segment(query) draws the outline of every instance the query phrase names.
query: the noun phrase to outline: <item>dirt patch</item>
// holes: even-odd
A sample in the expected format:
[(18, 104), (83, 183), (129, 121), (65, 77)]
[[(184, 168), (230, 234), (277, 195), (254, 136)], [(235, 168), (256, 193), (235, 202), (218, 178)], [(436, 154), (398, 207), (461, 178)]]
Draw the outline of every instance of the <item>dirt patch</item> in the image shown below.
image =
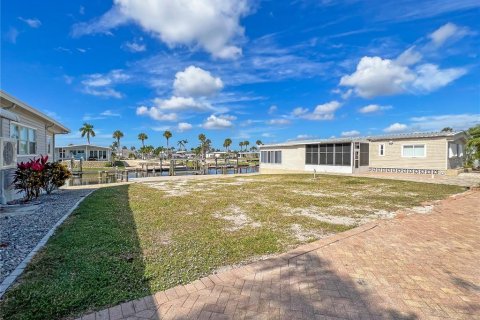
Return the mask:
[(327, 236), (323, 233), (318, 231), (316, 231), (306, 229), (299, 224), (292, 224), (290, 227), (291, 234), (300, 242), (306, 242), (315, 239), (319, 239), (322, 237)]
[(228, 221), (231, 225), (224, 228), (226, 231), (233, 232), (237, 231), (244, 228), (249, 227), (256, 228), (261, 227), (261, 223), (253, 220), (239, 207), (235, 206), (231, 206), (223, 212), (213, 214), (214, 218), (221, 219)]

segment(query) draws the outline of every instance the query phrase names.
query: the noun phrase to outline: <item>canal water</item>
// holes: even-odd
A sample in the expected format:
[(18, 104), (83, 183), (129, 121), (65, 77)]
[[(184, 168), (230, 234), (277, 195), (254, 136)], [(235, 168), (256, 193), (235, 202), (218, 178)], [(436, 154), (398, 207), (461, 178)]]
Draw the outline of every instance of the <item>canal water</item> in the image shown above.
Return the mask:
[[(119, 181), (114, 174), (110, 174), (106, 177), (104, 176), (100, 180), (98, 172), (93, 171), (91, 172), (84, 172), (80, 175), (75, 175), (67, 181), (66, 185), (70, 186), (91, 185), (103, 183), (114, 183)], [(128, 179), (136, 178), (151, 177), (168, 176), (168, 171), (158, 171), (154, 172), (150, 171), (149, 172), (141, 171), (129, 171), (128, 174)], [(241, 167), (239, 174), (252, 173), (258, 172), (258, 166), (250, 167)], [(195, 171), (176, 171), (175, 174), (176, 176), (187, 175), (194, 175), (199, 173)], [(217, 169), (211, 168), (207, 171), (209, 175), (222, 174), (222, 168)], [(227, 174), (232, 174), (237, 173), (233, 168), (231, 169), (227, 169)]]

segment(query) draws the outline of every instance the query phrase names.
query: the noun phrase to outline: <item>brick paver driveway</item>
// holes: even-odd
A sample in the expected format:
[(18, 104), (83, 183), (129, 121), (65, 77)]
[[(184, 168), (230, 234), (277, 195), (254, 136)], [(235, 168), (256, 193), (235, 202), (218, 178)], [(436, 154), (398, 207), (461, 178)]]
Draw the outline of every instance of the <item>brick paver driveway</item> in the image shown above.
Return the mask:
[(373, 319), (480, 319), (480, 191), (471, 191), (459, 196), (442, 201), (428, 214), (399, 215), (396, 219), (366, 225), (307, 245), (277, 257), (218, 274), (141, 299), (85, 316), (81, 319), (180, 319)]

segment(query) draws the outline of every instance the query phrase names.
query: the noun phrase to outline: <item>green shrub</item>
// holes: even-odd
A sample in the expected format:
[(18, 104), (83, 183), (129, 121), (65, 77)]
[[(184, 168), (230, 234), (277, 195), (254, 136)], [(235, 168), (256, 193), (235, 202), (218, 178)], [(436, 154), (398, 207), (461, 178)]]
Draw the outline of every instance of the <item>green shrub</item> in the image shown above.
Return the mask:
[(37, 159), (35, 158), (27, 162), (22, 162), (17, 164), (17, 168), (14, 174), (14, 179), (13, 184), (18, 193), (24, 193), (24, 200), (29, 201), (39, 196), (42, 189), (48, 194), (65, 184), (66, 180), (71, 177), (70, 171), (63, 165), (57, 162), (48, 162), (48, 156), (41, 156)]

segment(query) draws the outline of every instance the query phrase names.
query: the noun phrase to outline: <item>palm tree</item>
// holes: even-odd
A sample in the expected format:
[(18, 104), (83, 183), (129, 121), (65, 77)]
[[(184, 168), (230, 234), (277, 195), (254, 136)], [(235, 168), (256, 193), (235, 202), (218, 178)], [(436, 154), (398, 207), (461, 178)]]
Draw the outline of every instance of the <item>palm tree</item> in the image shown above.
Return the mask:
[(141, 140), (142, 146), (143, 147), (145, 146), (144, 141), (148, 139), (148, 138), (147, 134), (143, 133), (139, 133), (141, 134), (138, 134), (138, 139)]
[(227, 153), (229, 152), (229, 147), (231, 146), (232, 142), (233, 141), (229, 138), (226, 138), (224, 141), (223, 147), (226, 149)]
[(453, 132), (454, 131), (453, 128), (449, 127), (446, 127), (442, 129), (441, 132)]
[(95, 137), (94, 126), (90, 124), (86, 123), (84, 123), (82, 127), (78, 130), (82, 133), (81, 134), (82, 139), (85, 135), (87, 137), (87, 141), (89, 145), (90, 143), (90, 137)]
[(166, 146), (168, 152), (169, 148), (169, 140), (172, 136), (172, 133), (170, 131), (166, 130), (165, 132), (164, 130), (163, 137), (165, 137), (167, 146), (167, 148)]
[(184, 140), (180, 140), (177, 142), (177, 146), (178, 146), (180, 151), (182, 150), (186, 150), (186, 145), (188, 142), (185, 138)]
[(120, 146), (121, 146), (120, 143), (120, 139), (124, 137), (123, 131), (122, 133), (120, 130), (116, 130), (113, 134), (112, 136), (115, 140), (116, 138), (117, 144), (117, 151), (121, 149)]
[(249, 141), (244, 141), (245, 150), (246, 152), (249, 144), (250, 144)]
[(202, 133), (198, 135), (198, 138), (200, 142), (201, 153), (202, 157), (204, 157), (205, 151), (205, 146), (207, 139), (205, 135), (205, 134)]
[(241, 153), (243, 150), (244, 143), (242, 140), (240, 143), (239, 141), (240, 151)]
[(256, 143), (257, 146), (263, 145), (263, 142), (261, 140), (257, 140)]

